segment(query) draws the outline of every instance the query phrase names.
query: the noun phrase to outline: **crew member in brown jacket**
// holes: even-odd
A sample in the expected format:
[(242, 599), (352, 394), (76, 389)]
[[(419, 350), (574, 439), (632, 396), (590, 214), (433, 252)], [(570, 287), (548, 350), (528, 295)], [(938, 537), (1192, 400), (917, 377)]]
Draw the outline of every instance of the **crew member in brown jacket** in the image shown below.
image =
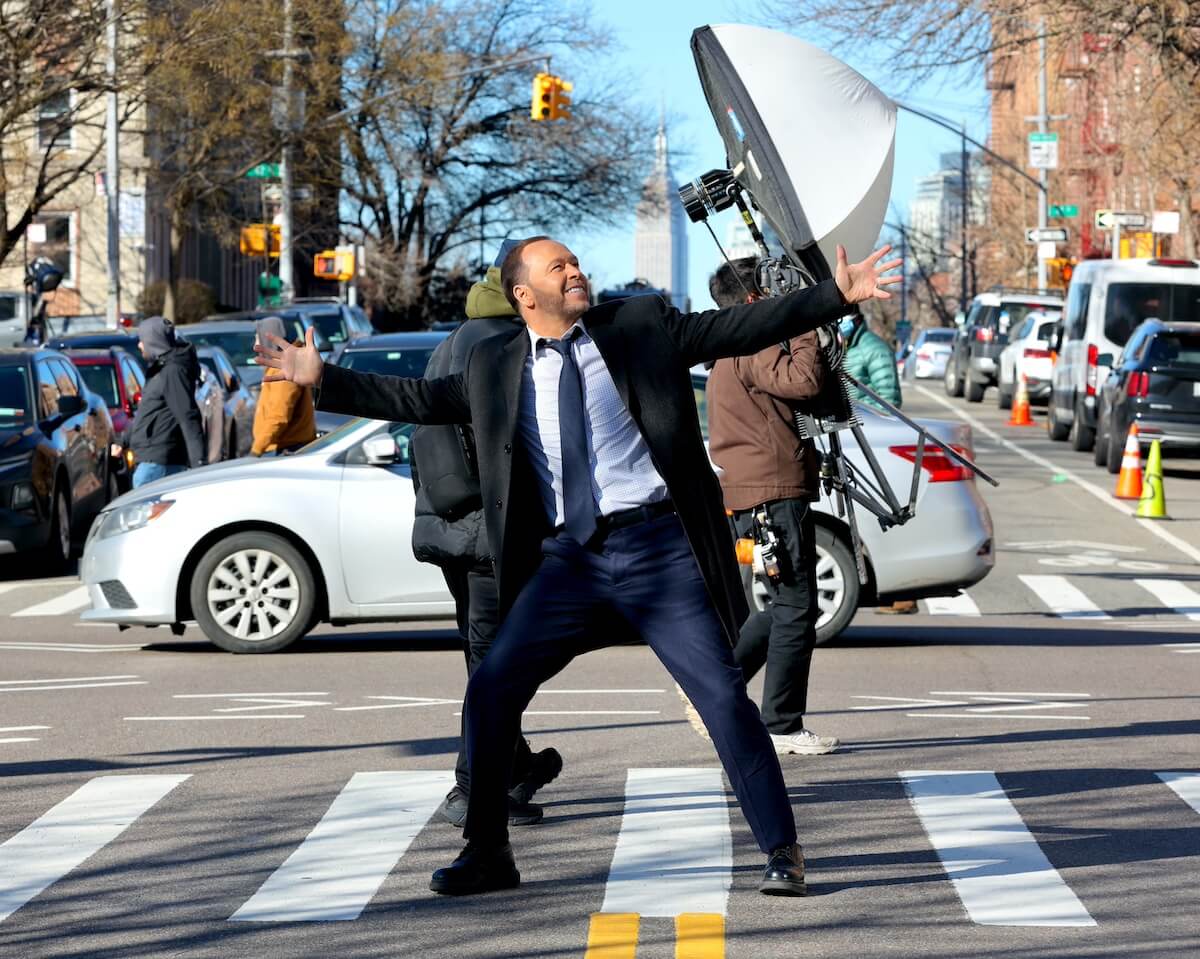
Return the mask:
[[(819, 755), (835, 751), (841, 745), (836, 738), (820, 736), (805, 728), (804, 717), (817, 618), (815, 527), (810, 504), (818, 499), (818, 457), (811, 441), (800, 440), (794, 425), (792, 408), (819, 395), (827, 369), (814, 331), (746, 357), (718, 360), (710, 372), (707, 393), (711, 459), (721, 468), (720, 481), (727, 510), (731, 510), (737, 537), (753, 537), (757, 517), (764, 517), (778, 539), (779, 578), (767, 584), (773, 601), (769, 611), (752, 614), (741, 629), (734, 656), (747, 682), (766, 665), (762, 715), (778, 754)], [(710, 281), (710, 291), (719, 308), (758, 299), (753, 256), (723, 264)]]
[[(268, 453), (288, 453), (316, 439), (314, 406), (311, 389), (290, 382), (265, 380), (262, 384), (254, 417), (252, 455), (258, 457)], [(268, 334), (285, 339), (284, 321), (278, 316), (268, 316), (256, 322), (256, 342), (264, 345), (270, 342)]]

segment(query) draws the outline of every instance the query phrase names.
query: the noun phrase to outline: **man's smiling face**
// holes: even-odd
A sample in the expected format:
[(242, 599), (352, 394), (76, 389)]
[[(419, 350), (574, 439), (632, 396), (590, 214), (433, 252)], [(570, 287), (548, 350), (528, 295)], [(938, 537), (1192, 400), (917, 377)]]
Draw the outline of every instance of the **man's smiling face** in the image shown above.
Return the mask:
[[(513, 292), (524, 302), (548, 317), (559, 317), (573, 321), (590, 308), (590, 291), (587, 278), (581, 271), (577, 257), (565, 246), (553, 240), (542, 240), (531, 244), (522, 251), (525, 277)], [(527, 302), (522, 295), (522, 288), (527, 291), (532, 303)]]

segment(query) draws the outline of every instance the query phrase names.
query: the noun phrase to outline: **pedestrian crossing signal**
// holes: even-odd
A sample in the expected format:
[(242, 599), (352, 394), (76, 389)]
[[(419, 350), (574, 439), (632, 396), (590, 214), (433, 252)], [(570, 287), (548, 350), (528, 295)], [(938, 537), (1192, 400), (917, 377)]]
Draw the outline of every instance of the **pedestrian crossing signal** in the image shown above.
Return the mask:
[(314, 274), (316, 278), (341, 282), (346, 282), (352, 279), (355, 273), (355, 260), (354, 253), (349, 250), (326, 250), (314, 256)]

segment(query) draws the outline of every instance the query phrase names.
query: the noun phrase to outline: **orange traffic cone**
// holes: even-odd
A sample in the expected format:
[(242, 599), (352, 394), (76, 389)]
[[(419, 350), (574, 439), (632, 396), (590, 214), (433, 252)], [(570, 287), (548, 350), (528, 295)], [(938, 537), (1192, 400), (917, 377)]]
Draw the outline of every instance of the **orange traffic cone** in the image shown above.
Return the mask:
[(1120, 499), (1141, 499), (1143, 484), (1137, 423), (1132, 422), (1129, 428), (1114, 496)]
[(1025, 375), (1022, 373), (1012, 405), (1012, 412), (1007, 425), (1014, 426), (1028, 426), (1035, 425), (1030, 414), (1030, 405)]

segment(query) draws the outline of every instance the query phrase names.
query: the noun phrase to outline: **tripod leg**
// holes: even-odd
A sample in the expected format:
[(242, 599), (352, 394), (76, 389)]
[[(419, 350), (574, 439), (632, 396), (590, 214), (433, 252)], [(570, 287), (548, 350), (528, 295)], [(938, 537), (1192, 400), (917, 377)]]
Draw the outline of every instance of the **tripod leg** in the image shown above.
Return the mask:
[[(866, 586), (868, 581), (861, 539), (859, 534), (853, 502), (846, 495), (841, 501), (845, 508), (845, 514), (851, 536), (851, 542), (860, 584)], [(849, 490), (849, 484), (842, 447), (837, 433), (833, 433), (829, 435), (830, 449), (836, 471), (839, 496), (842, 496), (841, 490)]]

